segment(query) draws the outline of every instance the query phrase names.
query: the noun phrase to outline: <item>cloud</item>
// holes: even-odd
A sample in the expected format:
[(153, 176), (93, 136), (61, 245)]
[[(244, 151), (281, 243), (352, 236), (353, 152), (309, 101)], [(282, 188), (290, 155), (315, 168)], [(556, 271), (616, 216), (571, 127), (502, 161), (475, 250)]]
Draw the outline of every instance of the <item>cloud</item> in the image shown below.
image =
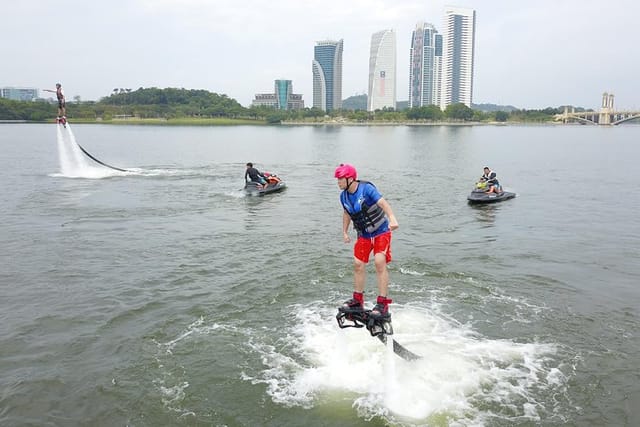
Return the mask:
[(114, 0), (107, 3), (89, 3), (78, 0), (24, 0), (4, 5), (3, 30), (8, 37), (0, 46), (0, 54), (4, 59), (1, 86), (48, 87), (61, 80), (69, 97), (79, 95), (84, 99), (96, 99), (109, 94), (114, 87), (180, 87), (209, 90), (226, 94), (249, 106), (254, 94), (271, 90), (275, 78), (293, 79), (294, 91), (302, 94), (308, 106), (312, 98), (311, 64), (315, 42), (326, 39), (344, 39), (343, 98), (367, 89), (370, 38), (373, 33), (385, 29), (395, 29), (397, 37), (398, 100), (407, 99), (410, 34), (418, 22), (430, 22), (441, 30), (445, 4), (476, 8), (477, 15), (474, 90), (474, 101), (510, 104), (525, 108), (538, 108), (568, 104), (596, 107), (604, 90), (616, 93), (616, 103), (633, 105), (640, 87), (636, 77), (640, 62), (635, 54), (636, 18), (640, 13), (640, 6), (631, 0), (619, 0), (614, 7), (605, 7), (597, 0), (478, 1), (370, 0)]

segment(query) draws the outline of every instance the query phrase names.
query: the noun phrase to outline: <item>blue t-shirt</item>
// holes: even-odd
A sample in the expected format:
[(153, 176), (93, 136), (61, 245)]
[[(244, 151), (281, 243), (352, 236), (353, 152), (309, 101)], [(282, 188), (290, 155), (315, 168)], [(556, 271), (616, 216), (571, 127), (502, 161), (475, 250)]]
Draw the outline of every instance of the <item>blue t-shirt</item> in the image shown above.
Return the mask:
[[(381, 195), (373, 184), (369, 182), (359, 182), (356, 190), (354, 193), (350, 193), (346, 190), (342, 191), (340, 199), (343, 206), (349, 214), (354, 214), (360, 212), (364, 204), (371, 206), (375, 205), (382, 197)], [(388, 221), (385, 216), (384, 222), (375, 230), (369, 233), (365, 232), (360, 233), (362, 237), (369, 238), (374, 237), (388, 231), (389, 229)]]

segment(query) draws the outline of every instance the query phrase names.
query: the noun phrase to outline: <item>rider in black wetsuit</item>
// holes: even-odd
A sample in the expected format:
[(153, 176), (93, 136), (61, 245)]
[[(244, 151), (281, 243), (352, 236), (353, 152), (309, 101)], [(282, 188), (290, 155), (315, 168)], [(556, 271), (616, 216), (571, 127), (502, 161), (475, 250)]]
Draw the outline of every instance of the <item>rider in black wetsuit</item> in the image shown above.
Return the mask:
[(245, 181), (247, 181), (247, 177), (253, 182), (255, 182), (263, 186), (266, 186), (267, 182), (264, 175), (259, 171), (255, 168), (254, 168), (252, 163), (250, 162), (246, 163)]

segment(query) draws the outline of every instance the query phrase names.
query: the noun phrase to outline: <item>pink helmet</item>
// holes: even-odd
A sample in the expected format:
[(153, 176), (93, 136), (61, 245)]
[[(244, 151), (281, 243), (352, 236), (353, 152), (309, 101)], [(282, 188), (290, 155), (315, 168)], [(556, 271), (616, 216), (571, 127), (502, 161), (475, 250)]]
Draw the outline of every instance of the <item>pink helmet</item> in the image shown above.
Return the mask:
[(357, 177), (357, 173), (355, 167), (349, 164), (340, 164), (335, 170), (334, 174), (335, 178), (349, 178), (356, 179)]

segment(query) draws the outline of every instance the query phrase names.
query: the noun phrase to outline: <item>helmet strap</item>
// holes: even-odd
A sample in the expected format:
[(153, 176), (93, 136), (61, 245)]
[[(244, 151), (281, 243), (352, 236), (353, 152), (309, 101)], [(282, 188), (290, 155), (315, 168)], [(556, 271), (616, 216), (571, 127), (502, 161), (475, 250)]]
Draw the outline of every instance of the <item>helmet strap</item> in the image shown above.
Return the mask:
[(347, 184), (346, 190), (348, 191), (350, 187), (356, 180), (354, 179), (351, 180), (351, 182), (349, 182), (349, 178), (347, 176), (346, 180)]

